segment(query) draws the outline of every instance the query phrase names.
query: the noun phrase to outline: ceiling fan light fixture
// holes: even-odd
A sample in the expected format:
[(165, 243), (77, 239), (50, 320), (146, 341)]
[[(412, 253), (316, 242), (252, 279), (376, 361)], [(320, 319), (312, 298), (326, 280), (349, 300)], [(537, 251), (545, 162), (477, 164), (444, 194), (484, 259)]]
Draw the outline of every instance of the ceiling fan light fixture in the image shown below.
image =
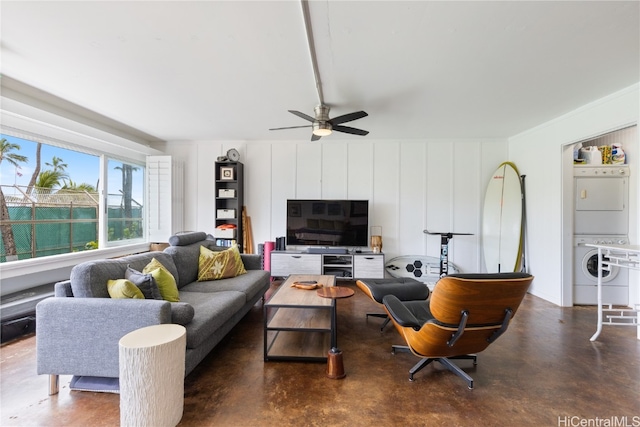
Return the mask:
[(326, 122), (317, 122), (313, 124), (313, 134), (321, 137), (330, 135), (332, 132), (332, 127), (330, 123)]

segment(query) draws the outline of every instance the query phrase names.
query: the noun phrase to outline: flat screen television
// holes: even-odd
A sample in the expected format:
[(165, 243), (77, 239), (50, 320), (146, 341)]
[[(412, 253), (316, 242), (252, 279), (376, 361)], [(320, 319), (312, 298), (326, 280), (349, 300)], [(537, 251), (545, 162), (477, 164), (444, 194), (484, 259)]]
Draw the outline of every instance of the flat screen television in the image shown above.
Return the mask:
[(293, 245), (331, 247), (368, 247), (368, 232), (369, 200), (287, 200), (287, 227), (286, 240), (287, 246)]

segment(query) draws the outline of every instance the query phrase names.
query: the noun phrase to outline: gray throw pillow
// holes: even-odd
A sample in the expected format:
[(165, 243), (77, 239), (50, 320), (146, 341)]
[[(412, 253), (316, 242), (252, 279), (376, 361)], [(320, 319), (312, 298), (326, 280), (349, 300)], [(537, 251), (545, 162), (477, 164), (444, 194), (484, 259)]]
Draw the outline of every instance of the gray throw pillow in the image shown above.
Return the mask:
[(161, 295), (160, 291), (152, 275), (150, 274), (144, 274), (130, 267), (129, 266), (125, 272), (125, 279), (126, 279), (134, 283), (142, 292), (146, 300), (147, 299), (154, 299), (161, 300), (163, 299)]

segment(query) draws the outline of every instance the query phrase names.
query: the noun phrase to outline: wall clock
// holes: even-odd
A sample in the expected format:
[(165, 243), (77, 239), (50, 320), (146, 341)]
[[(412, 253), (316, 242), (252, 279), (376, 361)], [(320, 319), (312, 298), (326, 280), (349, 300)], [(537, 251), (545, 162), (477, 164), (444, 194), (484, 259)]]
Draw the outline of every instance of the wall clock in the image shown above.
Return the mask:
[(238, 151), (234, 148), (227, 150), (227, 158), (231, 161), (235, 162), (239, 161), (240, 157), (240, 155)]

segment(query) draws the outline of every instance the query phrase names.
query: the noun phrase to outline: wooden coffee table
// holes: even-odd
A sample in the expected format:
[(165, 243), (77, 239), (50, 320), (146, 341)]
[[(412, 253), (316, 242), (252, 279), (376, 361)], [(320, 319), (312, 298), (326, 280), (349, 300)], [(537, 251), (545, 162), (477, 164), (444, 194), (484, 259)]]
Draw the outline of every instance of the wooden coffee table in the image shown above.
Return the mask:
[(336, 324), (336, 299), (318, 296), (317, 289), (305, 290), (290, 286), (295, 282), (315, 281), (324, 288), (335, 286), (335, 276), (329, 275), (290, 275), (263, 307), (264, 315), (264, 360), (283, 360), (326, 361), (328, 352), (333, 347), (337, 347)]

